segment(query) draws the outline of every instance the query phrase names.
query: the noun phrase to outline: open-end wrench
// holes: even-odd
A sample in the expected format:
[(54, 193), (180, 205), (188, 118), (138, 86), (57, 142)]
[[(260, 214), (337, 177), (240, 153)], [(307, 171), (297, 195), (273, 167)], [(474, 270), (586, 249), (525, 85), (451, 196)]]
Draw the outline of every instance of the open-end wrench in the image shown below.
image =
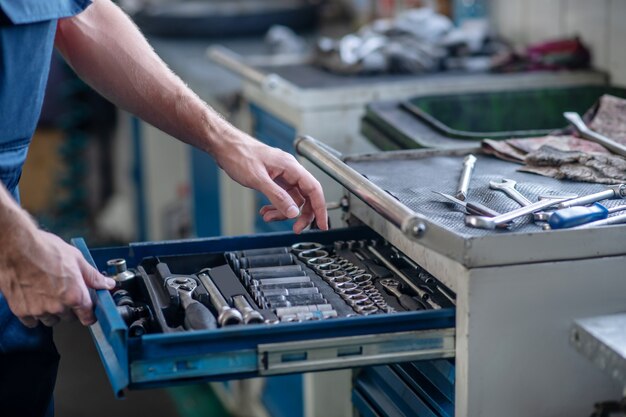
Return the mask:
[(518, 191), (515, 187), (517, 182), (511, 179), (503, 179), (500, 181), (490, 181), (489, 185), (491, 189), (498, 190), (503, 192), (512, 199), (522, 206), (527, 206), (533, 203)]
[[(510, 179), (504, 179), (500, 182), (494, 181), (490, 181), (490, 187), (491, 189), (503, 191), (504, 193), (523, 207), (529, 206), (532, 202), (522, 194), (515, 188), (517, 182)], [(534, 222), (547, 222), (551, 213), (545, 212), (532, 213)], [(546, 199), (571, 198), (577, 197), (576, 195), (574, 196), (540, 196), (540, 200)]]
[(565, 198), (556, 199), (541, 200), (529, 205), (495, 217), (473, 216), (466, 216), (465, 221), (466, 225), (477, 228), (486, 229), (494, 229), (500, 225), (505, 224), (513, 220), (542, 210), (566, 200)]
[(620, 184), (616, 185), (609, 186), (607, 190), (576, 198), (561, 202), (558, 206), (559, 209), (566, 208), (574, 206), (579, 206), (591, 204), (602, 200), (609, 199), (622, 199), (626, 198), (626, 184)]

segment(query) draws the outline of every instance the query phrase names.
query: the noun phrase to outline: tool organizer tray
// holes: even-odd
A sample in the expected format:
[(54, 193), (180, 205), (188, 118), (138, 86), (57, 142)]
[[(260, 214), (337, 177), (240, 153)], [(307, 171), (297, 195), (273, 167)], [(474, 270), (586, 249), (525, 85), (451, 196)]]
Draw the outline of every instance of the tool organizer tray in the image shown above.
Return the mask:
[[(299, 235), (287, 233), (163, 242), (133, 243), (122, 247), (89, 249), (83, 239), (74, 239), (73, 243), (96, 268), (105, 272), (109, 260), (124, 259), (134, 278), (117, 284), (134, 300), (133, 308), (150, 309), (150, 322), (138, 333), (135, 321), (132, 326), (123, 312), (128, 308), (115, 291), (98, 290), (95, 296), (97, 322), (90, 329), (115, 394), (121, 396), (125, 389), (145, 388), (191, 382), (223, 380), (354, 367), (428, 359), (453, 357), (455, 349), (455, 296), (433, 277), (406, 258), (402, 262), (398, 251), (367, 227), (309, 232)], [(291, 246), (300, 242), (318, 242), (336, 259), (342, 259), (359, 268), (367, 269), (375, 277), (399, 278), (402, 273), (417, 290), (413, 293), (405, 286), (405, 293), (412, 294), (412, 303), (420, 302), (419, 310), (410, 311), (388, 293), (384, 309), (366, 314), (359, 313), (355, 303), (347, 304), (346, 292), (337, 293), (312, 265)], [(277, 307), (284, 306), (281, 295), (271, 300), (273, 287), (263, 291), (264, 302), (245, 283), (252, 279), (251, 257), (243, 251), (283, 247), (289, 249), (294, 259), (291, 266), (302, 265), (304, 272), (299, 275), (310, 277), (326, 303), (333, 306), (333, 316), (321, 311), (312, 314), (281, 316)], [(201, 278), (197, 288), (204, 287), (194, 298), (208, 307), (220, 324), (218, 328), (190, 330), (175, 310), (185, 302), (166, 287), (169, 280), (197, 278), (206, 270), (221, 293), (233, 305), (234, 294), (243, 293), (252, 307), (263, 315), (264, 323), (223, 325), (211, 303), (209, 286)], [(379, 272), (381, 265), (355, 254), (375, 246), (384, 259), (393, 259), (398, 269)], [(424, 297), (421, 288), (429, 289), (433, 289), (431, 297)], [(382, 291), (380, 278), (375, 285)], [(296, 295), (288, 301), (298, 300), (300, 296)]]

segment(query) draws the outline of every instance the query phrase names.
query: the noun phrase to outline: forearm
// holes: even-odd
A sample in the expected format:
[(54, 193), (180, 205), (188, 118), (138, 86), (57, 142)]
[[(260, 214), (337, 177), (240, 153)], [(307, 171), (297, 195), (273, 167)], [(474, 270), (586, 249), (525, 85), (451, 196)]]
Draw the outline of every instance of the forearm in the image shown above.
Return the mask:
[(118, 106), (132, 113), (176, 138), (206, 151), (214, 155), (216, 146), (234, 136), (234, 129), (185, 85), (165, 64), (153, 50), (131, 20), (115, 5), (108, 0), (96, 0), (84, 12), (74, 17), (59, 21), (56, 39), (57, 48), (79, 76), (101, 94)]
[(3, 230), (0, 234), (0, 243), (3, 248), (0, 252), (0, 255), (5, 255), (9, 252), (11, 242), (17, 241), (23, 234), (32, 232), (37, 230), (37, 226), (27, 212), (18, 205), (6, 189), (2, 183), (0, 183), (0, 230)]

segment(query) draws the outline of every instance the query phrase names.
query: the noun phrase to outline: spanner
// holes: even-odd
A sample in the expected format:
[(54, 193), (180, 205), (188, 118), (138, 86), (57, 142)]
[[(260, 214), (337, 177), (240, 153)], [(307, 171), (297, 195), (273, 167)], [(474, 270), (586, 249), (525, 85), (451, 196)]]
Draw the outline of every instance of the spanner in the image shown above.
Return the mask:
[(522, 206), (527, 206), (533, 203), (519, 192), (515, 187), (517, 182), (511, 179), (502, 179), (500, 182), (496, 181), (490, 181), (489, 185), (491, 189), (498, 190), (503, 192), (512, 199), (517, 202)]
[(613, 185), (608, 187), (608, 189), (600, 192), (588, 195), (562, 202), (558, 206), (559, 209), (575, 206), (587, 205), (596, 202), (606, 199), (626, 199), (626, 184), (619, 184), (617, 185)]
[[(501, 182), (494, 181), (490, 181), (490, 188), (496, 190), (502, 191), (504, 193), (523, 207), (529, 206), (532, 202), (522, 194), (515, 188), (517, 182), (511, 179), (502, 179)], [(549, 218), (550, 214), (546, 212), (537, 212), (533, 214), (533, 220), (536, 222), (547, 222)], [(554, 199), (559, 198), (555, 196), (550, 199)]]
[(541, 200), (524, 207), (519, 208), (510, 212), (492, 218), (480, 216), (466, 216), (465, 221), (466, 225), (477, 228), (486, 229), (494, 229), (500, 225), (509, 222), (513, 220), (542, 210), (566, 200), (566, 198), (559, 198), (561, 199), (547, 200)]

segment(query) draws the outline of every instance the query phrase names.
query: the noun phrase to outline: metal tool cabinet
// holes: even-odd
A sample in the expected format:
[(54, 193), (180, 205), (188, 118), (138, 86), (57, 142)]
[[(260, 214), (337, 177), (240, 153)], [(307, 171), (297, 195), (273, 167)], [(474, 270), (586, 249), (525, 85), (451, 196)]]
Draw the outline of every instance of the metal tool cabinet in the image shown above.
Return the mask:
[[(586, 414), (596, 400), (619, 397), (622, 389), (568, 345), (569, 331), (574, 319), (622, 311), (624, 307), (626, 252), (626, 226), (611, 226), (600, 229), (544, 231), (527, 226), (507, 232), (455, 230), (452, 224), (411, 204), (405, 195), (387, 186), (399, 168), (401, 184), (425, 175), (419, 164), (443, 167), (434, 174), (433, 187), (456, 183), (458, 172), (442, 169), (473, 149), (402, 151), (342, 158), (314, 140), (304, 137), (295, 144), (296, 150), (346, 188), (349, 205), (346, 215), (351, 228), (296, 236), (288, 233), (228, 238), (131, 244), (125, 247), (89, 250), (81, 239), (74, 242), (100, 270), (109, 258), (125, 257), (131, 267), (145, 256), (215, 252), (249, 248), (280, 246), (307, 239), (328, 242), (338, 239), (357, 239), (374, 235), (383, 237), (456, 292), (457, 308), (279, 325), (238, 326), (234, 328), (163, 335), (157, 334), (130, 340), (107, 291), (98, 292), (96, 312), (99, 321), (91, 330), (116, 393), (127, 387), (136, 388), (170, 385), (182, 382), (231, 379), (390, 364), (358, 372), (353, 382), (352, 401), (358, 415), (509, 416), (553, 416)], [(600, 185), (584, 185), (534, 177), (532, 181), (570, 191), (595, 191)], [(525, 176), (501, 162), (494, 163), (497, 169), (490, 175)], [(479, 156), (474, 181), (483, 181), (483, 156)], [(379, 175), (367, 163), (380, 163), (385, 175)], [(406, 164), (416, 163), (416, 169), (406, 169)]]
[[(413, 210), (406, 203), (406, 195), (376, 186), (389, 184), (391, 175), (400, 175), (400, 181), (407, 183), (425, 173), (430, 160), (444, 155), (457, 158), (458, 171), (449, 170), (442, 166), (432, 183), (433, 188), (456, 184), (463, 154), (477, 149), (449, 151), (433, 150), (402, 151), (347, 157), (344, 161), (312, 139), (300, 138), (296, 150), (346, 187), (349, 197), (349, 213), (353, 222), (366, 224), (455, 291), (457, 296), (454, 411), (456, 416), (559, 416), (588, 414), (597, 400), (619, 398), (622, 389), (569, 346), (569, 331), (575, 319), (623, 311), (626, 305), (623, 295), (626, 291), (626, 225), (583, 230), (542, 231), (529, 225), (517, 231), (493, 232), (457, 230), (448, 223)], [(411, 382), (396, 383), (397, 369), (383, 367), (384, 371), (371, 370), (357, 379), (353, 400), (361, 415), (413, 415), (396, 407), (391, 391), (411, 387)], [(560, 182), (532, 175), (530, 180), (567, 190), (596, 190), (602, 186)], [(504, 162), (498, 162), (497, 167), (506, 167), (490, 174), (524, 177), (529, 174), (517, 173)], [(479, 157), (475, 181), (485, 180), (480, 173), (481, 161)], [(380, 164), (376, 169), (367, 167), (372, 162)], [(407, 169), (407, 164), (413, 163), (416, 169)]]
[[(609, 81), (604, 73), (589, 71), (558, 72), (542, 72), (503, 74), (458, 72), (409, 75), (384, 75), (353, 77), (333, 74), (306, 63), (297, 63), (282, 65), (260, 65), (250, 61), (229, 49), (221, 47), (211, 47), (208, 52), (211, 59), (236, 74), (242, 77), (243, 114), (248, 112), (251, 125), (246, 130), (260, 139), (289, 152), (296, 135), (311, 135), (345, 154), (368, 152), (377, 150), (361, 133), (361, 120), (369, 102), (405, 99), (413, 96), (473, 92), (482, 92), (562, 86), (588, 85), (604, 85)], [(312, 165), (304, 161), (307, 168), (313, 171), (322, 184), (329, 201), (338, 201), (342, 193), (341, 187)], [(226, 230), (233, 228), (229, 223), (241, 224), (240, 215), (231, 219), (229, 213), (224, 213), (223, 222)], [(257, 232), (276, 230), (275, 228), (288, 226), (257, 223), (253, 226)], [(465, 146), (462, 141), (441, 141), (436, 147)], [(340, 213), (330, 212), (331, 222), (340, 224)], [(228, 198), (244, 198), (240, 191)], [(251, 209), (249, 216), (255, 218), (258, 209)], [(258, 207), (264, 203), (262, 198), (257, 196)]]

